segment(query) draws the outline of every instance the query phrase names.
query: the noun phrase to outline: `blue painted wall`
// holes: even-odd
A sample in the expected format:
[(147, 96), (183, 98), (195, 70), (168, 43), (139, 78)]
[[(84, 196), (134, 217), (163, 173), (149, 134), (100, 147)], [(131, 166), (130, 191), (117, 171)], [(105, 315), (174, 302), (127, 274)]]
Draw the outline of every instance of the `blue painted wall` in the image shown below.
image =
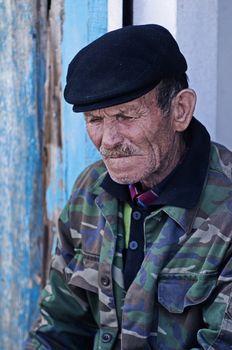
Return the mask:
[(38, 39), (39, 33), (36, 26), (37, 10), (33, 1), (14, 1), (6, 0), (0, 2), (0, 140), (0, 261), (0, 350), (19, 349), (23, 339), (31, 322), (35, 318), (37, 301), (40, 289), (41, 254), (43, 229), (43, 200), (42, 177), (42, 135), (41, 131), (43, 126), (43, 92), (41, 85), (44, 81), (44, 58), (40, 53)]
[[(64, 182), (62, 186), (62, 192), (53, 193), (51, 187), (44, 187), (44, 174), (43, 149), (45, 145), (46, 126), (44, 122), (45, 111), (44, 94), (46, 50), (45, 51), (47, 16), (47, 1), (15, 0), (0, 0), (0, 160), (0, 299), (0, 350), (19, 350), (31, 324), (38, 312), (38, 299), (41, 287), (42, 254), (44, 239), (44, 217), (53, 217), (58, 208), (65, 203), (70, 193), (74, 180), (84, 167), (98, 158), (98, 155), (88, 140), (85, 130), (82, 116), (73, 113), (70, 106), (62, 101), (62, 121), (61, 125), (62, 143), (61, 148), (57, 149), (58, 159), (56, 159), (56, 150), (52, 153), (56, 164), (56, 180), (61, 177)], [(63, 62), (62, 77), (63, 87), (68, 63), (77, 51), (86, 44), (107, 31), (107, 0), (64, 0), (64, 12), (63, 37), (61, 49)], [(51, 3), (56, 6), (56, 2)]]
[[(62, 76), (62, 84), (64, 88), (66, 74), (69, 62), (80, 49), (87, 44), (103, 34), (107, 31), (107, 0), (78, 0), (74, 1), (70, 0), (65, 0), (65, 6), (64, 29), (63, 35), (62, 50), (63, 71)], [(88, 139), (85, 129), (85, 127), (82, 113), (73, 113), (71, 106), (64, 102), (63, 103), (63, 152), (65, 168), (65, 174), (64, 174), (66, 189), (66, 201), (70, 193), (74, 182), (77, 176), (85, 167), (99, 158), (98, 154), (94, 147)]]

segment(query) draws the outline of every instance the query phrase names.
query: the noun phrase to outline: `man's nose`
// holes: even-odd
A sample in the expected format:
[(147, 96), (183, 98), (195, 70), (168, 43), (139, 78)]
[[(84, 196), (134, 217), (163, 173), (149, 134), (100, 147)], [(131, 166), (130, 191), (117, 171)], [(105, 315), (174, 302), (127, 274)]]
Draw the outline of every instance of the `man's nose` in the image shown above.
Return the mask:
[(103, 146), (108, 149), (111, 149), (118, 145), (122, 143), (123, 139), (123, 137), (120, 130), (119, 124), (117, 120), (111, 117), (112, 118), (105, 118), (104, 121), (103, 129), (102, 146)]

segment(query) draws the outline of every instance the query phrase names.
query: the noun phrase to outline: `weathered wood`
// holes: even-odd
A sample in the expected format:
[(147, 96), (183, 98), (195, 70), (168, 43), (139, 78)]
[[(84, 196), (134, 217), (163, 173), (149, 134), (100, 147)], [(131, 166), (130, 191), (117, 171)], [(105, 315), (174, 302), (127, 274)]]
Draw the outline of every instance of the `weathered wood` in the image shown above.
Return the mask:
[(0, 281), (0, 350), (15, 350), (21, 348), (22, 341), (37, 310), (36, 306), (40, 289), (41, 253), (41, 246), (43, 231), (42, 156), (43, 100), (43, 92), (42, 87), (45, 75), (44, 67), (43, 46), (40, 35), (45, 26), (43, 21), (46, 17), (46, 1), (35, 1), (25, 0), (21, 1), (5, 0), (0, 2), (0, 142)]
[(62, 116), (61, 105), (62, 101), (61, 80), (61, 43), (63, 19), (63, 0), (57, 0), (56, 2), (52, 2), (49, 11), (48, 18), (47, 39), (46, 58), (47, 65), (46, 69), (45, 100), (45, 118), (44, 141), (44, 191), (45, 195), (44, 202), (45, 213), (44, 218), (45, 231), (44, 235), (43, 256), (43, 280), (42, 284), (44, 285), (46, 281), (53, 243), (56, 236), (57, 230), (58, 217), (64, 204), (64, 166), (62, 154)]
[(0, 350), (17, 350), (22, 347), (22, 343), (38, 311), (37, 305), (41, 286), (42, 275), (46, 276), (50, 254), (55, 241), (54, 236), (57, 230), (57, 217), (67, 198), (75, 178), (86, 165), (99, 157), (86, 136), (83, 118), (72, 113), (69, 105), (62, 104), (61, 71), (63, 79), (67, 69), (67, 63), (78, 50), (107, 30), (107, 0), (91, 0), (65, 1), (64, 39), (62, 45), (63, 69), (61, 63), (61, 41), (63, 14), (63, 0), (52, 2), (45, 0), (30, 1), (0, 0), (0, 152), (0, 292)]
[[(90, 163), (99, 158), (97, 152), (89, 140), (86, 134), (83, 116), (73, 114), (70, 107), (63, 100), (63, 94), (61, 84), (61, 76), (63, 76), (63, 88), (65, 83), (65, 77), (68, 64), (77, 51), (99, 36), (107, 31), (107, 0), (78, 0), (76, 1), (66, 0), (63, 7), (63, 1), (59, 0), (51, 3), (49, 18), (48, 45), (47, 56), (48, 67), (47, 72), (46, 97), (45, 148), (46, 152), (45, 167), (45, 183), (46, 197), (45, 201), (46, 211), (45, 219), (44, 264), (44, 276), (47, 276), (49, 259), (54, 248), (56, 240), (57, 230), (57, 220), (60, 212), (68, 198), (75, 179), (82, 170)], [(63, 32), (62, 51), (60, 46), (62, 33), (61, 30), (64, 19)]]

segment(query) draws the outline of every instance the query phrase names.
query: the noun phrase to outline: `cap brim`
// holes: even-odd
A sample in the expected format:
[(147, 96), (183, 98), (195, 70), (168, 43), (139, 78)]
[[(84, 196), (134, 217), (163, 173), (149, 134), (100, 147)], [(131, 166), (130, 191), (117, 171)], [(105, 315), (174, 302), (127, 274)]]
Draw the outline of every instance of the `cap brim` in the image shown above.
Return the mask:
[(104, 100), (86, 104), (73, 105), (73, 111), (76, 112), (84, 112), (91, 111), (104, 108), (110, 107), (128, 102), (138, 98), (144, 95), (153, 89), (159, 82), (154, 83), (150, 86), (142, 89), (138, 91), (139, 90), (132, 92), (133, 93), (123, 95), (108, 99), (104, 99)]

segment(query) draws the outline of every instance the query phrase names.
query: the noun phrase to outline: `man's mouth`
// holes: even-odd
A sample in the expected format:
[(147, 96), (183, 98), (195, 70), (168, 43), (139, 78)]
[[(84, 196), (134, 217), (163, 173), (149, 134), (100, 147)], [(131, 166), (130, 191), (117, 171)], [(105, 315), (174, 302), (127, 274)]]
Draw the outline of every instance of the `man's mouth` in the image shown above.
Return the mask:
[(104, 159), (112, 159), (127, 158), (133, 156), (131, 155), (125, 155), (119, 154), (121, 155), (111, 155), (103, 156)]

